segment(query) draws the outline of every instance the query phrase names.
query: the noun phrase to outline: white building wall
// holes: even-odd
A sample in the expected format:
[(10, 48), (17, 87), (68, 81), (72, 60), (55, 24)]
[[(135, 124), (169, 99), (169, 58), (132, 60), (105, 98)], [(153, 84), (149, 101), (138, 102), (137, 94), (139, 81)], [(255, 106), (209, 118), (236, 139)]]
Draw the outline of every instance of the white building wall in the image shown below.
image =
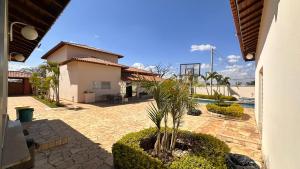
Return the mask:
[[(256, 59), (257, 66), (256, 71), (256, 115), (258, 122), (262, 120), (262, 149), (267, 168), (274, 169), (299, 169), (300, 151), (300, 81), (299, 77), (300, 71), (300, 0), (265, 0), (258, 44)], [(261, 86), (259, 82), (260, 72), (263, 74), (263, 82)], [(263, 91), (259, 93), (259, 87), (263, 87)]]

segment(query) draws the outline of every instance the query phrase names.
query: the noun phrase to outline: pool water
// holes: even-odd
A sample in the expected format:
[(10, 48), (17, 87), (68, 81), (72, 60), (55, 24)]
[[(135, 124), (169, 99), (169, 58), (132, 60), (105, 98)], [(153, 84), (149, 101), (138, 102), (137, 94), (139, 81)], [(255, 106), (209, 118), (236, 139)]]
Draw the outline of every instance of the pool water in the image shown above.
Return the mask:
[[(216, 100), (202, 99), (197, 99), (197, 102), (203, 105), (209, 104), (210, 103), (214, 103), (215, 101)], [(253, 108), (254, 110), (255, 104), (253, 103), (239, 103), (242, 107), (247, 108)]]

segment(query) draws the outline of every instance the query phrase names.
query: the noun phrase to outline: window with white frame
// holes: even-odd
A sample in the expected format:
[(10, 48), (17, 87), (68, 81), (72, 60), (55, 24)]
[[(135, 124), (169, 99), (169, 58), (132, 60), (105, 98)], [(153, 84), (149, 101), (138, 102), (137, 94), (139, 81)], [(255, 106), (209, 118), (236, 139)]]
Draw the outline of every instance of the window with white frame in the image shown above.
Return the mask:
[(101, 89), (101, 83), (96, 81), (94, 81), (93, 84), (93, 89)]
[(101, 81), (101, 89), (111, 89), (111, 82), (107, 81), (103, 81), (102, 83)]

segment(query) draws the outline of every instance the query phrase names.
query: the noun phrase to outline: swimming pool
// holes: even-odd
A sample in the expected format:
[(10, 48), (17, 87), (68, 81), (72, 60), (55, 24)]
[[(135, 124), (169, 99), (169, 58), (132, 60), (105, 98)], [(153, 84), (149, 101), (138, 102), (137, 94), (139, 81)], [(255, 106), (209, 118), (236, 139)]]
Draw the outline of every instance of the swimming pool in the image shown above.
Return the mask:
[[(247, 108), (253, 108), (253, 110), (255, 106), (254, 101), (253, 103), (251, 98), (251, 100), (249, 99), (243, 99), (239, 100), (243, 102), (241, 103), (239, 103), (242, 107)], [(197, 100), (196, 98), (197, 102), (203, 105), (209, 104), (210, 103), (214, 103), (215, 101), (216, 100), (205, 99), (201, 99), (197, 98)], [(226, 101), (224, 102), (233, 103), (230, 101)]]

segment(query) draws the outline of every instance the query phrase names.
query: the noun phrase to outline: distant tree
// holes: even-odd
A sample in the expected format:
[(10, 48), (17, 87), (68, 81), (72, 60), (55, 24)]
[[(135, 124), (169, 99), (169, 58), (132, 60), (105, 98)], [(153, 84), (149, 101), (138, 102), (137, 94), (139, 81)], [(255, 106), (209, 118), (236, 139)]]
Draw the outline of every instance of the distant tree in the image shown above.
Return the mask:
[[(222, 85), (224, 85), (224, 97), (225, 95), (225, 87), (229, 88), (231, 84), (230, 83), (230, 77), (224, 77), (222, 81)], [(229, 96), (229, 91), (228, 94)]]
[(208, 95), (210, 94), (207, 87), (208, 82), (206, 82), (210, 79), (206, 76), (202, 75), (199, 76), (204, 80), (206, 90)]
[(251, 85), (255, 85), (255, 81), (249, 81), (251, 82), (246, 82), (246, 85), (253, 86)]
[[(218, 74), (217, 72), (211, 72), (213, 73), (209, 72), (208, 75), (208, 81), (210, 78), (213, 82), (214, 78), (215, 80)], [(212, 95), (212, 84), (210, 84), (211, 91), (210, 95)]]
[(55, 100), (57, 105), (59, 105), (60, 100), (59, 95), (59, 83), (60, 71), (59, 64), (54, 62), (46, 62), (48, 63), (39, 66), (39, 67), (41, 70), (41, 75), (46, 74), (46, 76), (48, 79), (50, 83), (50, 87), (52, 88), (55, 95)]
[(171, 70), (171, 65), (166, 65), (159, 64), (155, 65), (153, 69), (150, 71), (154, 71), (153, 72), (158, 74), (159, 76), (159, 77), (163, 78), (170, 74)]

